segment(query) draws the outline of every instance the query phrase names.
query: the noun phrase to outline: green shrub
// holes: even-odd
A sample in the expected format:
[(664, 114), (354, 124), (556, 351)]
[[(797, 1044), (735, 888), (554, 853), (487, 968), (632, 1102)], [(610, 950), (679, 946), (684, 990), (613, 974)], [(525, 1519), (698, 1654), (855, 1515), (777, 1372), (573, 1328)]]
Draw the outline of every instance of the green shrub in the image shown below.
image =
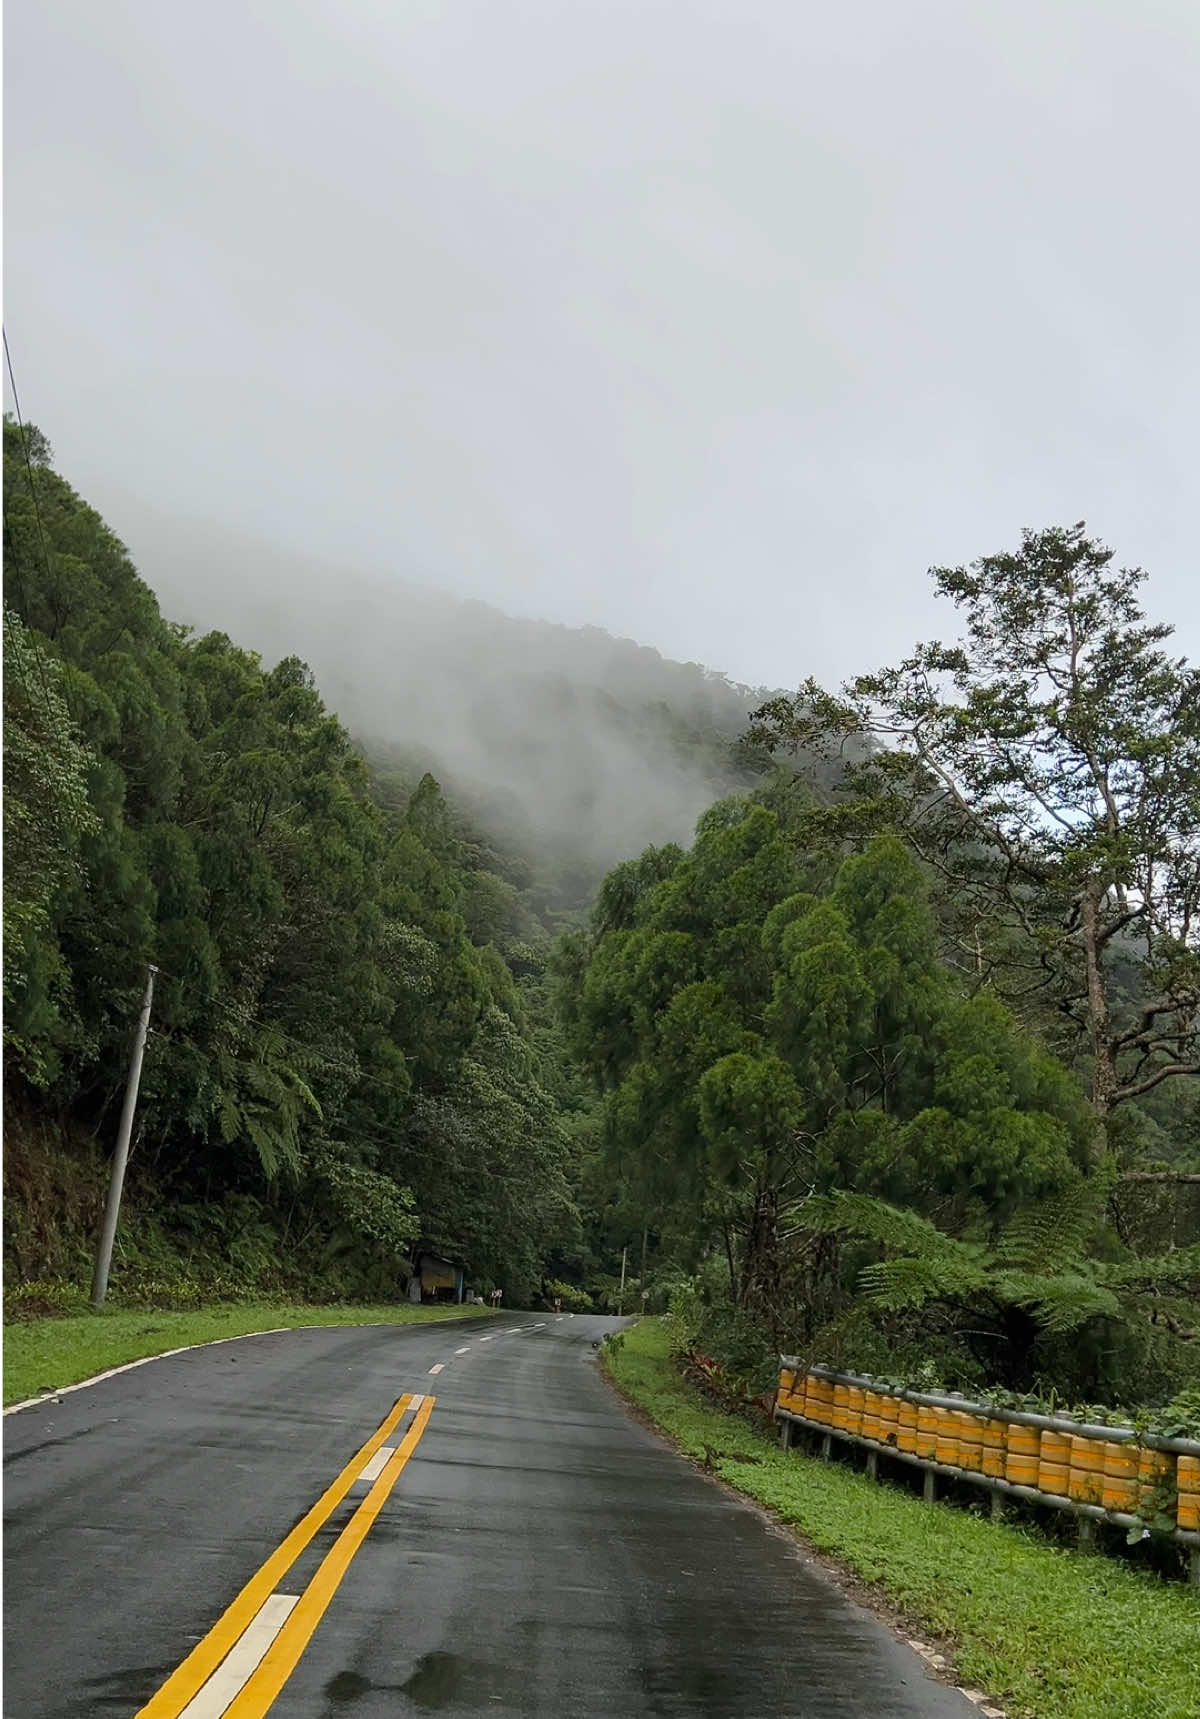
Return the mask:
[(548, 1304), (552, 1304), (555, 1299), (559, 1300), (564, 1311), (579, 1313), (590, 1313), (595, 1311), (595, 1305), (590, 1295), (579, 1287), (548, 1278), (543, 1285), (543, 1296)]

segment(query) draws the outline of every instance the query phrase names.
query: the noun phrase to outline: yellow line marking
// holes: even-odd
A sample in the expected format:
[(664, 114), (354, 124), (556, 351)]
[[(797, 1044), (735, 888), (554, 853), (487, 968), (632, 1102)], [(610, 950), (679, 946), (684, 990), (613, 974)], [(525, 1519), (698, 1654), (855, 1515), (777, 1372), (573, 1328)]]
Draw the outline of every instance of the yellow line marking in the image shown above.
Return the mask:
[(180, 1719), (221, 1719), (231, 1701), (264, 1656), (271, 1642), (298, 1601), (298, 1596), (275, 1594), (268, 1599), (258, 1614), (217, 1670), (185, 1708)]
[(410, 1428), (385, 1469), (334, 1544), (261, 1661), (227, 1709), (223, 1719), (262, 1719), (282, 1690), (308, 1644), (353, 1559), (424, 1432), (436, 1399), (427, 1396)]
[(408, 1410), (411, 1399), (407, 1393), (400, 1397), (380, 1426), (338, 1475), (332, 1484), (255, 1573), (219, 1619), (139, 1712), (134, 1719), (178, 1719), (187, 1705), (242, 1636), (289, 1569), (358, 1479), (363, 1467), (387, 1439)]

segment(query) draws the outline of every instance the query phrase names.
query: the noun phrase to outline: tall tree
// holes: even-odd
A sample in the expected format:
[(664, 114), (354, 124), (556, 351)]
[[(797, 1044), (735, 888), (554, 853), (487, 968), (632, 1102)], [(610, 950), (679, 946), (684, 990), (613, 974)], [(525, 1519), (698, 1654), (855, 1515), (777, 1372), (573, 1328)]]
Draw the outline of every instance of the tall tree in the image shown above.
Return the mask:
[(4, 966), (5, 1042), (11, 1053), (19, 1052), (25, 1074), (41, 1080), (46, 1066), (35, 1047), (54, 1012), (53, 991), (69, 984), (69, 975), (48, 944), (51, 906), (59, 889), (77, 871), (80, 840), (97, 822), (88, 799), (88, 771), (96, 762), (72, 724), (64, 695), (61, 665), (41, 649), (15, 612), (4, 609)]
[[(545, 1258), (572, 1245), (577, 1223), (564, 1168), (568, 1149), (546, 1063), (499, 942), (530, 933), (524, 906), (427, 775), (403, 787), (371, 780), (364, 759), (298, 659), (269, 666), (219, 633), (197, 638), (167, 622), (115, 536), (52, 467), (45, 438), (5, 421), (5, 932), (6, 1061), (13, 1092), (104, 1139), (124, 1077), (130, 1019), (149, 959), (161, 973), (138, 1110), (145, 1148), (133, 1157), (142, 1192), (168, 1226), (183, 1210), (208, 1214), (237, 1201), (284, 1254), (282, 1236), (315, 1238), (292, 1280), (316, 1289), (337, 1257), (338, 1289), (392, 1287), (409, 1243), (421, 1236), (465, 1256), (469, 1266), (534, 1294)], [(523, 950), (523, 967), (537, 971), (536, 951)]]
[[(1016, 1210), (1073, 1183), (1086, 1163), (1090, 1118), (1078, 1089), (994, 998), (965, 999), (939, 959), (921, 870), (897, 837), (878, 837), (827, 880), (823, 853), (810, 865), (765, 806), (730, 799), (706, 813), (689, 854), (655, 852), (615, 870), (602, 888), (590, 936), (568, 946), (561, 964), (565, 1014), (573, 1044), (605, 1093), (605, 1135), (613, 1171), (638, 1190), (656, 1221), (685, 1210), (699, 1244), (729, 1246), (731, 1286), (738, 1304), (777, 1329), (786, 1310), (785, 1266), (804, 1227), (803, 1208), (813, 1192), (845, 1187), (905, 1201), (953, 1229), (986, 1233)], [(825, 1291), (815, 1280), (798, 1298), (811, 1308)]]
[[(954, 644), (921, 644), (897, 666), (855, 678), (835, 697), (810, 680), (793, 698), (772, 700), (755, 715), (754, 736), (767, 747), (839, 747), (850, 741), (883, 744), (848, 770), (849, 785), (899, 828), (945, 881), (962, 953), (978, 975), (1027, 1003), (1041, 999), (1086, 1036), (1099, 1148), (1112, 1110), (1173, 1078), (1200, 1072), (1200, 672), (1164, 649), (1172, 628), (1148, 622), (1138, 598), (1142, 570), (1113, 570), (1113, 553), (1080, 525), (1025, 533), (1019, 550), (930, 571), (936, 587), (962, 613), (963, 633)], [(1137, 1003), (1130, 1005), (1118, 972), (1132, 963), (1137, 977)]]

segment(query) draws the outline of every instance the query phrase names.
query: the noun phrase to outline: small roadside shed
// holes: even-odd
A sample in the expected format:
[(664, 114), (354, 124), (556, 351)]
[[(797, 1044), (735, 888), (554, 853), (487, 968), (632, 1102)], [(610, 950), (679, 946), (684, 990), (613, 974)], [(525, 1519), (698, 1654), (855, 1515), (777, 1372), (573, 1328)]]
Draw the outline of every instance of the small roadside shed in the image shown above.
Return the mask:
[[(410, 1299), (426, 1302), (440, 1302), (461, 1303), (464, 1297), (464, 1265), (431, 1250), (418, 1250), (414, 1260), (414, 1273), (410, 1285)], [(413, 1295), (413, 1285), (417, 1285), (417, 1294)]]

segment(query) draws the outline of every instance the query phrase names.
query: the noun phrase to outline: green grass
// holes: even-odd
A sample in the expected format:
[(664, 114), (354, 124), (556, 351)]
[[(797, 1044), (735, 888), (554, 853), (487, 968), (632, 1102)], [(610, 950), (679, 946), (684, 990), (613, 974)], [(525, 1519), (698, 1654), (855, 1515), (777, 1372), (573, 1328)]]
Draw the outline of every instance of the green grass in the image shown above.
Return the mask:
[(484, 1317), (487, 1310), (465, 1306), (425, 1306), (402, 1305), (317, 1307), (260, 1303), (224, 1305), (197, 1311), (157, 1312), (118, 1310), (33, 1320), (5, 1327), (3, 1349), (3, 1388), (5, 1404), (36, 1396), (46, 1388), (57, 1389), (113, 1367), (175, 1348), (272, 1328), (430, 1322), (453, 1317)]
[[(961, 1682), (987, 1691), (1016, 1719), (1196, 1719), (1200, 1712), (1200, 1604), (1194, 1592), (1102, 1557), (1082, 1557), (1021, 1530), (948, 1506), (927, 1506), (903, 1489), (871, 1481), (857, 1470), (781, 1449), (775, 1438), (713, 1407), (680, 1376), (670, 1355), (664, 1322), (645, 1319), (604, 1355), (616, 1384), (690, 1456), (703, 1457), (706, 1445), (728, 1455), (713, 1460), (720, 1477), (801, 1531), (815, 1547), (841, 1561), (923, 1629), (947, 1641)], [(754, 1456), (754, 1465), (728, 1460), (732, 1455)]]

